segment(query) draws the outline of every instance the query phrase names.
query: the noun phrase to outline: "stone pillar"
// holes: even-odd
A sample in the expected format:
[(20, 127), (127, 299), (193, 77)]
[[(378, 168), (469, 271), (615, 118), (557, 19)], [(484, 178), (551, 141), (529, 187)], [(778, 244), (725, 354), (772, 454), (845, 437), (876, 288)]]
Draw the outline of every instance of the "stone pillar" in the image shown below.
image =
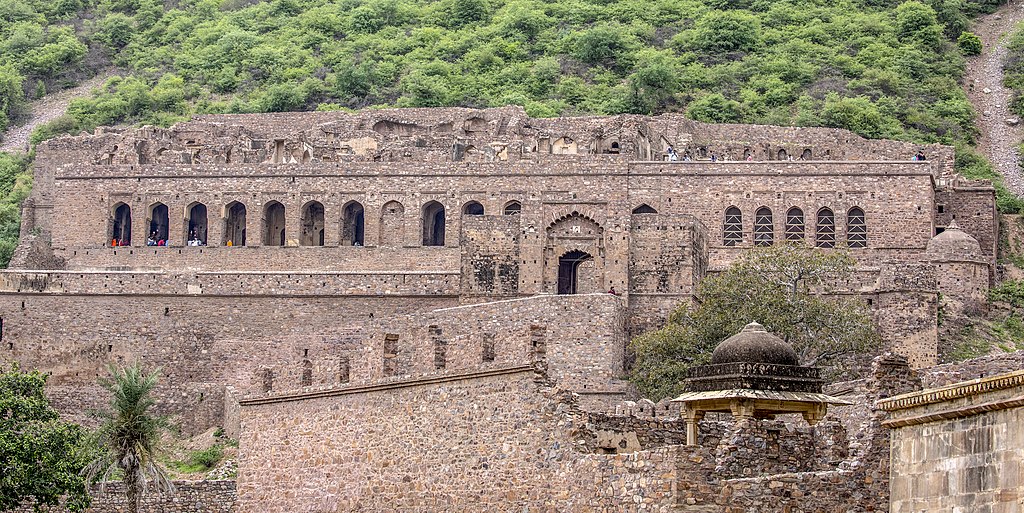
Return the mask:
[(683, 414), (684, 414), (686, 425), (686, 434), (687, 440), (686, 444), (692, 446), (697, 445), (698, 435), (698, 423), (705, 417), (705, 412), (696, 410), (688, 406), (684, 406)]
[(185, 218), (184, 205), (178, 201), (165, 203), (168, 209), (168, 246), (183, 246), (187, 245), (187, 233), (185, 222)]

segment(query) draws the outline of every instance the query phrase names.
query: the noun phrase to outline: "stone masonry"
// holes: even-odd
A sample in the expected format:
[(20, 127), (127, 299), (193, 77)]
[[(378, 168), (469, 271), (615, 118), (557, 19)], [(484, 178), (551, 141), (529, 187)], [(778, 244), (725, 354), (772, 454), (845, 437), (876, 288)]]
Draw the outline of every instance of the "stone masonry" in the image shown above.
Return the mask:
[[(32, 196), (24, 204), (22, 238), (9, 270), (0, 272), (0, 358), (51, 373), (49, 393), (60, 410), (78, 419), (102, 397), (95, 384), (107, 364), (134, 361), (163, 369), (159, 409), (177, 415), (185, 435), (219, 425), (241, 439), (237, 511), (437, 511), (490, 509), (504, 511), (753, 511), (757, 497), (772, 497), (784, 509), (803, 496), (809, 511), (827, 510), (840, 496), (855, 511), (875, 511), (887, 502), (888, 455), (876, 411), (837, 415), (813, 430), (794, 428), (783, 419), (734, 425), (708, 418), (701, 447), (678, 447), (678, 419), (662, 405), (642, 404), (638, 410), (661, 416), (640, 421), (612, 418), (632, 393), (623, 380), (631, 336), (662, 323), (672, 309), (693, 299), (697, 284), (753, 247), (787, 242), (852, 254), (857, 269), (837, 293), (857, 295), (870, 304), (888, 347), (920, 369), (936, 363), (940, 296), (967, 293), (966, 312), (984, 295), (994, 274), (997, 222), (993, 187), (955, 175), (952, 147), (927, 145), (928, 161), (910, 161), (918, 146), (894, 141), (869, 141), (843, 130), (701, 124), (676, 115), (532, 119), (519, 106), (490, 109), (404, 109), (333, 112), (201, 116), (169, 128), (99, 129), (93, 134), (53, 139), (38, 147)], [(907, 390), (891, 376), (910, 373), (905, 364), (883, 364), (855, 391), (873, 400)]]

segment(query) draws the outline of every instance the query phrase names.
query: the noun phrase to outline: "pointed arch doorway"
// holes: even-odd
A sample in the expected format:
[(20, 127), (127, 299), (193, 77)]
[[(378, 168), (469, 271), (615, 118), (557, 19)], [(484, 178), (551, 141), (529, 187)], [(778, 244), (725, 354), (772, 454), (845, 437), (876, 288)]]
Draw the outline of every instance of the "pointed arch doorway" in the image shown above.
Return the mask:
[(578, 294), (581, 278), (580, 274), (581, 268), (587, 268), (585, 264), (593, 261), (593, 257), (588, 253), (578, 250), (574, 250), (564, 254), (559, 258), (557, 288), (557, 294)]

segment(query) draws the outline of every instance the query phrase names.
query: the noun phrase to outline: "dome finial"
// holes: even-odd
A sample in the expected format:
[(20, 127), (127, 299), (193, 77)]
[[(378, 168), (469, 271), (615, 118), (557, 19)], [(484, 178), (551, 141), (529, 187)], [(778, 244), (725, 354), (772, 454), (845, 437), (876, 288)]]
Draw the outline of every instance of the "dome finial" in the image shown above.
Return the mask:
[(756, 321), (752, 321), (743, 328), (741, 332), (767, 332), (765, 327)]
[(950, 222), (947, 227), (947, 230), (960, 230), (960, 228), (954, 217)]

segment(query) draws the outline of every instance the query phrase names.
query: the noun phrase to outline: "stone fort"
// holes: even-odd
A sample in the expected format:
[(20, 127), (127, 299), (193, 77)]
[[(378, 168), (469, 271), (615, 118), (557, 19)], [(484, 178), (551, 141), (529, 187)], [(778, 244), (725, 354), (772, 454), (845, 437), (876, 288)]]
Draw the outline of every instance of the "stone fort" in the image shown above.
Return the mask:
[[(239, 506), (241, 510), (371, 511), (470, 510), (485, 504), (499, 511), (560, 511), (553, 504), (607, 492), (607, 504), (576, 502), (584, 510), (656, 509), (650, 495), (670, 489), (674, 501), (706, 512), (698, 493), (711, 468), (743, 468), (736, 460), (758, 452), (709, 418), (701, 442), (729, 446), (729, 459), (677, 446), (668, 404), (639, 403), (623, 379), (629, 338), (662, 322), (674, 306), (691, 300), (702, 277), (720, 271), (750, 247), (789, 243), (850, 252), (857, 270), (838, 293), (856, 295), (869, 304), (892, 356), (847, 392), (874, 400), (912, 389), (903, 378), (938, 363), (940, 302), (946, 315), (981, 309), (996, 271), (998, 221), (993, 186), (956, 175), (951, 147), (865, 139), (844, 130), (697, 123), (678, 115), (533, 119), (517, 106), (491, 109), (407, 109), (244, 115), (205, 115), (169, 128), (99, 129), (94, 134), (54, 139), (38, 147), (32, 196), (23, 205), (22, 241), (0, 279), (0, 357), (51, 373), (48, 390), (59, 410), (73, 416), (103, 404), (97, 380), (110, 362), (139, 361), (162, 370), (161, 408), (178, 416), (185, 435), (221, 425), (241, 440)], [(851, 453), (882, 465), (878, 432), (855, 429), (857, 414), (828, 428), (790, 431), (770, 422), (749, 428), (784, 456), (803, 444), (820, 449), (804, 459), (756, 463), (766, 472), (814, 471), (813, 483), (836, 483), (852, 476), (887, 484), (885, 469), (839, 468)], [(864, 482), (837, 495), (877, 506), (878, 493), (863, 500)], [(764, 495), (805, 489), (803, 481), (792, 487), (747, 483)], [(910, 160), (922, 148), (928, 160)]]

